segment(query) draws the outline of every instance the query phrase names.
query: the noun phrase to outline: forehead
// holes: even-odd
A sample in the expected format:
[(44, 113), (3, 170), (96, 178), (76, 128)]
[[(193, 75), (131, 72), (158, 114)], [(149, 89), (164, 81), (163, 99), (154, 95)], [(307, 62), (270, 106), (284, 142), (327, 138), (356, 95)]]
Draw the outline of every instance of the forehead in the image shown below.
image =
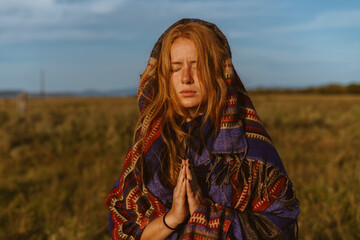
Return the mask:
[(171, 47), (171, 51), (170, 53), (172, 62), (174, 60), (190, 59), (194, 60), (196, 60), (197, 56), (197, 50), (195, 45), (193, 41), (187, 38), (179, 37), (181, 38), (177, 38), (172, 44)]

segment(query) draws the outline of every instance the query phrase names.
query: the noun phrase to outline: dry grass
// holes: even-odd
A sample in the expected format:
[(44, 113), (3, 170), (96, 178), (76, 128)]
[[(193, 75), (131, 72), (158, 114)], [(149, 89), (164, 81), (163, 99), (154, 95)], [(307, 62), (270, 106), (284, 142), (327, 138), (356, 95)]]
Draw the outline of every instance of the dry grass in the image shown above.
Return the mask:
[[(135, 98), (117, 99), (73, 98), (75, 99), (60, 99), (30, 100), (28, 111), (24, 116), (16, 113), (15, 102), (0, 100), (0, 202), (2, 209), (0, 213), (0, 239), (108, 239), (108, 213), (104, 205), (104, 200), (112, 185), (120, 174), (123, 158), (131, 142), (133, 128), (136, 122), (137, 107)], [(253, 101), (282, 158), (289, 175), (294, 182), (301, 205), (301, 214), (299, 219), (300, 239), (360, 239), (360, 195), (358, 191), (360, 184), (360, 153), (358, 149), (360, 138), (360, 96), (276, 95), (253, 95)]]
[(269, 95), (267, 96), (257, 96), (253, 98), (258, 111), (266, 127), (270, 133), (279, 152), (289, 175), (295, 184), (301, 205), (301, 212), (299, 220), (300, 239), (360, 239), (360, 195), (358, 191), (360, 184), (360, 154), (359, 150), (360, 136), (359, 124), (360, 120), (360, 96), (340, 96), (336, 95), (330, 96), (304, 95)]
[(0, 175), (0, 202), (3, 209), (0, 213), (0, 239), (108, 239), (107, 224), (108, 220), (104, 200), (111, 187), (115, 182), (121, 170), (121, 166), (124, 155), (131, 143), (133, 126), (136, 120), (137, 110), (135, 99), (48, 99), (46, 100), (30, 100), (27, 116), (19, 116), (15, 111), (14, 103), (9, 102), (0, 105)]

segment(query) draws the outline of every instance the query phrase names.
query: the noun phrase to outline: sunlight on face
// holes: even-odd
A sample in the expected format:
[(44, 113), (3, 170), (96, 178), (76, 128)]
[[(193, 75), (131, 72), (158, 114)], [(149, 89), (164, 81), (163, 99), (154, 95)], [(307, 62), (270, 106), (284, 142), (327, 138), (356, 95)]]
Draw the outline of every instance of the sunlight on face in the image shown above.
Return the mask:
[(202, 85), (198, 77), (197, 62), (197, 51), (194, 43), (190, 39), (184, 38), (177, 38), (173, 43), (171, 47), (171, 84), (181, 104), (191, 112), (189, 113), (195, 113), (196, 110), (203, 101), (207, 93), (206, 89)]

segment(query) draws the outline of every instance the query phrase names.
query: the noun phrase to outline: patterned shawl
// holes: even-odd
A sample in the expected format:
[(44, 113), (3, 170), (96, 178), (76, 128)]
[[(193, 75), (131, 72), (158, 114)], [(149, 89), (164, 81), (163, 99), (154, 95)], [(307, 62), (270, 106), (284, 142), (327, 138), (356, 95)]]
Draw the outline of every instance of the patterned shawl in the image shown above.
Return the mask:
[[(168, 239), (294, 239), (299, 207), (292, 184), (275, 149), (269, 136), (260, 120), (250, 99), (240, 79), (235, 71), (230, 58), (226, 61), (224, 81), (228, 84), (227, 101), (222, 118), (219, 132), (215, 135), (214, 128), (211, 122), (207, 121), (204, 128), (206, 133), (206, 148), (200, 152), (190, 147), (187, 156), (195, 167), (196, 176), (206, 199), (190, 217), (186, 223), (171, 235)], [(161, 119), (148, 123), (146, 116), (143, 121), (137, 124), (135, 138), (140, 136), (144, 124), (152, 124), (151, 133), (143, 142), (145, 151), (141, 153), (142, 146), (138, 144), (133, 144), (126, 157), (121, 175), (106, 199), (106, 205), (110, 211), (110, 232), (113, 239), (139, 239), (145, 227), (154, 219), (161, 216), (171, 208), (173, 189), (163, 185), (160, 179), (161, 150), (164, 146), (160, 125)], [(182, 19), (170, 27), (158, 40), (151, 54), (148, 66), (156, 64), (161, 47), (162, 41), (168, 31), (179, 24), (186, 24), (194, 21), (206, 26), (217, 34), (222, 43), (231, 55), (227, 40), (220, 30), (213, 24), (197, 19)], [(140, 83), (138, 97), (139, 106), (141, 114), (154, 98), (154, 84), (156, 80), (154, 76), (147, 76)], [(195, 136), (204, 118), (200, 116), (182, 127), (186, 128), (192, 128)], [(197, 147), (200, 142), (195, 139), (188, 145)], [(146, 168), (148, 173), (146, 178), (142, 173), (142, 167)]]

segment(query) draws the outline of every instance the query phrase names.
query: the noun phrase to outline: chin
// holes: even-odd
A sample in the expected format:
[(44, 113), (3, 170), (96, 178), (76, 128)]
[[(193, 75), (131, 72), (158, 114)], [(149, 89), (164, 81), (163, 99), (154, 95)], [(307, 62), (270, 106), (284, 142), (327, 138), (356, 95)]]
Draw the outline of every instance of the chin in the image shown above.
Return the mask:
[(196, 108), (199, 104), (200, 103), (194, 102), (182, 102), (183, 107), (188, 108)]

